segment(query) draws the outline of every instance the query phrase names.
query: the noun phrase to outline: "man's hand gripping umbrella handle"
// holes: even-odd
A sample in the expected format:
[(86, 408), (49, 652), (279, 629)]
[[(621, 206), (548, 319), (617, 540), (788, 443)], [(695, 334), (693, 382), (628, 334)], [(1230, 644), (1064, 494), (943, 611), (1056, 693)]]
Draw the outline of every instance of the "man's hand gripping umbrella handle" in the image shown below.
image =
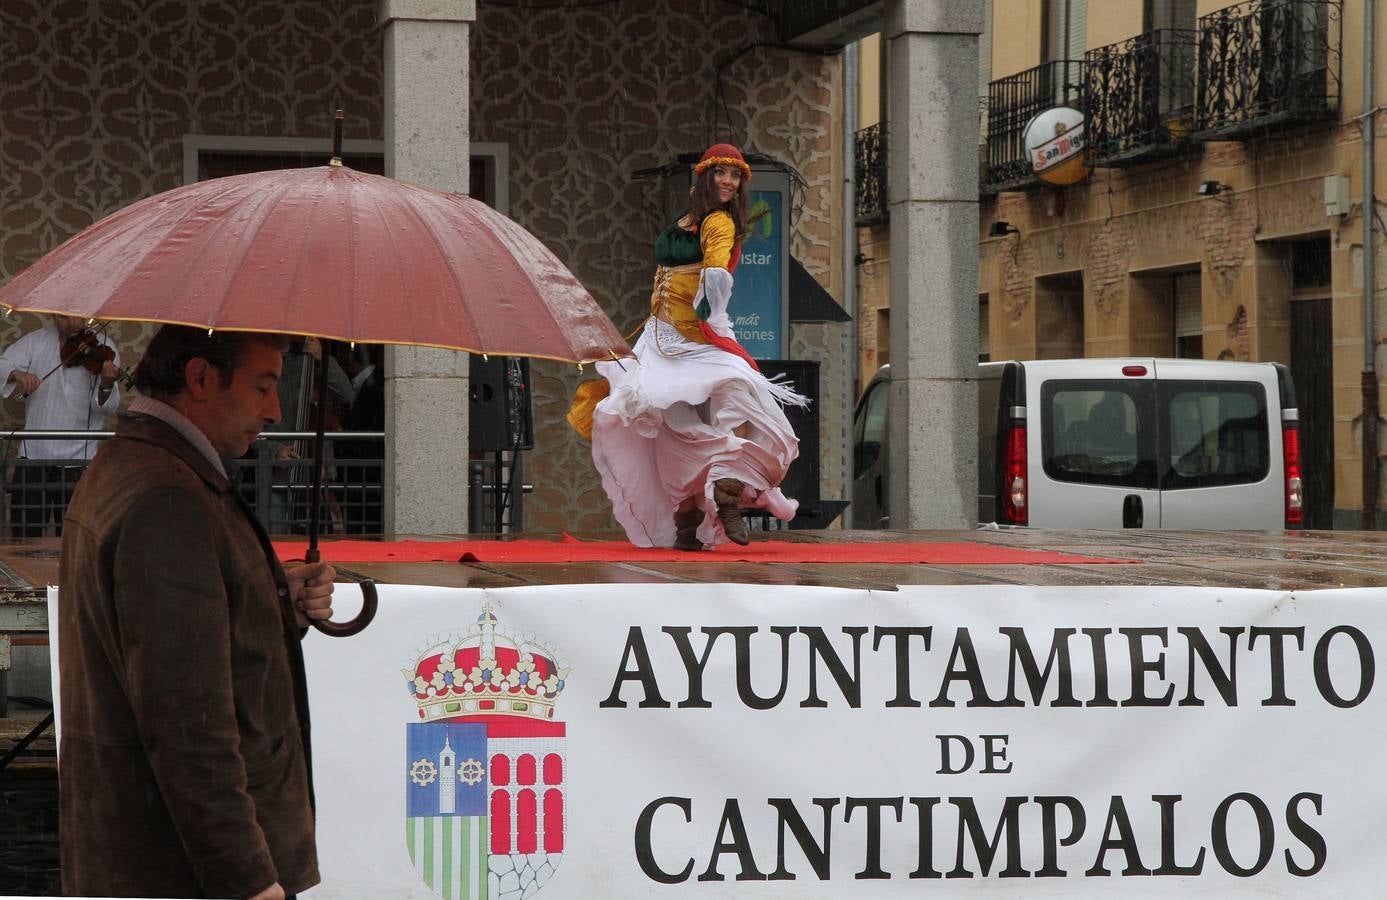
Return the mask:
[[(378, 606), (378, 597), (374, 581), (368, 579), (359, 583), (362, 595), (362, 608), (356, 617), (346, 622), (339, 623), (328, 620), (310, 619), (310, 623), (314, 628), (327, 635), (335, 637), (347, 637), (355, 635), (364, 630), (374, 619)], [(317, 547), (312, 547), (305, 553), (305, 562), (311, 564), (319, 561), (321, 555)]]
[[(318, 362), (319, 371), (316, 383), (318, 401), (315, 428), (313, 455), (314, 465), (311, 499), (312, 513), (309, 518), (308, 548), (305, 555), (305, 562), (311, 564), (319, 562), (321, 557), (318, 545), (320, 516), (323, 492), (324, 458), (324, 425), (328, 399), (326, 393), (329, 369), (330, 345), (324, 341)], [(379, 603), (374, 582), (368, 579), (360, 583), (363, 601), (362, 609), (354, 619), (344, 623), (335, 623), (329, 620), (310, 619), (310, 623), (322, 633), (336, 637), (350, 637), (364, 630), (374, 618)]]

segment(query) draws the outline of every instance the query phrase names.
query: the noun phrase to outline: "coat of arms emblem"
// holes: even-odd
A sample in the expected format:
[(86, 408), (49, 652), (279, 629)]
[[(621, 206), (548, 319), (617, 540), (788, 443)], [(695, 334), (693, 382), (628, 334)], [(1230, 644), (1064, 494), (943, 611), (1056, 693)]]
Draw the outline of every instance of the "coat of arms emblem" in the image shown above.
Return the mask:
[(569, 670), (552, 645), (532, 634), (518, 634), (499, 625), (489, 600), (472, 628), (429, 638), (404, 673), (418, 718), (407, 726), (405, 769), (407, 849), (416, 870), (431, 889), (446, 900), (519, 900), (533, 896), (554, 874), (564, 850), (567, 819), (565, 725), (553, 716)]

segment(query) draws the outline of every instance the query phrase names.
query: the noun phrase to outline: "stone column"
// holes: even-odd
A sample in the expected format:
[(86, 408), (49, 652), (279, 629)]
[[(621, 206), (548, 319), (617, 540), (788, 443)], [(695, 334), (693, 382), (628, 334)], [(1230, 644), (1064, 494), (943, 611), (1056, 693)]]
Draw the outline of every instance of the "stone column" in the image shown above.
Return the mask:
[(979, 217), (978, 200), (978, 35), (983, 29), (983, 0), (889, 0), (885, 33), (889, 54), (888, 143), (890, 234), (892, 412), (890, 426), (890, 524), (896, 529), (962, 529), (975, 527), (977, 516), (977, 384)]
[[(384, 32), (385, 134), (385, 172), (393, 178), (466, 195), (469, 185), (469, 32), (476, 15), (476, 0), (380, 0), (380, 19)], [(385, 421), (384, 530), (389, 533), (460, 533), (468, 531), (468, 357), (460, 352), (410, 347), (387, 347), (385, 359)]]

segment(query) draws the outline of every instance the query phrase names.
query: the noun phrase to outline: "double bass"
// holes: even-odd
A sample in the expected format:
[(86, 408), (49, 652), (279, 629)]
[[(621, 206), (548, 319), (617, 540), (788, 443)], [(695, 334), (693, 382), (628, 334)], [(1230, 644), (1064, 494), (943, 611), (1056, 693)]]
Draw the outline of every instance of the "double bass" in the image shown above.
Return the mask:
[[(318, 544), (319, 517), (317, 509), (324, 494), (325, 460), (323, 433), (330, 426), (340, 430), (341, 424), (332, 413), (326, 387), (330, 361), (330, 348), (325, 341), (318, 341), (320, 351), (318, 361), (306, 350), (301, 354), (302, 374), (294, 427), (302, 432), (310, 421), (316, 434), (309, 455), (313, 460), (313, 481), (308, 504), (310, 510), (308, 536), (309, 545), (304, 555), (304, 562), (315, 563), (322, 559)], [(361, 612), (351, 621), (341, 623), (317, 620), (310, 622), (315, 629), (331, 636), (346, 637), (361, 632), (372, 620), (377, 610), (378, 600), (374, 582), (367, 579), (360, 582), (363, 604)], [(336, 498), (328, 492), (325, 505), (331, 521), (340, 529), (343, 520)], [(321, 392), (313, 390), (316, 384), (322, 384)]]
[[(342, 423), (326, 389), (326, 380), (330, 354), (327, 342), (313, 337), (306, 337), (297, 361), (301, 367), (293, 426), (297, 432), (342, 431)], [(309, 521), (311, 527), (319, 518), (311, 514), (312, 505), (320, 487), (326, 479), (328, 463), (325, 442), (320, 445), (314, 440), (300, 440), (295, 445), (296, 458), (313, 460), (313, 482), (315, 486), (305, 505), (310, 511)], [(329, 490), (322, 499), (331, 528), (339, 532), (343, 529), (344, 518), (337, 498)], [(317, 359), (309, 349), (310, 340), (318, 349)], [(321, 382), (323, 390), (317, 390)]]

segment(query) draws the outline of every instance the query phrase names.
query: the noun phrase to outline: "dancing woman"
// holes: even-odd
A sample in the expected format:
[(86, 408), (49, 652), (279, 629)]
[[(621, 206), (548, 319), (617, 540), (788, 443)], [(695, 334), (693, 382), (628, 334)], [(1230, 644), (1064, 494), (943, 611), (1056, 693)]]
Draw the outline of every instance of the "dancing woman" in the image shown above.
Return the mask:
[[(728, 540), (745, 545), (750, 539), (740, 508), (763, 508), (784, 521), (794, 516), (798, 503), (782, 495), (779, 486), (798, 451), (798, 441), (781, 407), (786, 404), (806, 405), (808, 401), (785, 385), (766, 379), (735, 339), (728, 309), (735, 269), (746, 232), (750, 169), (739, 150), (727, 143), (710, 146), (696, 166), (688, 211), (658, 236), (650, 316), (634, 349), (638, 359), (597, 364), (611, 390), (591, 411), (592, 456), (618, 520), (634, 545), (696, 551)], [(581, 431), (585, 404), (596, 398), (581, 388), (571, 419)]]

